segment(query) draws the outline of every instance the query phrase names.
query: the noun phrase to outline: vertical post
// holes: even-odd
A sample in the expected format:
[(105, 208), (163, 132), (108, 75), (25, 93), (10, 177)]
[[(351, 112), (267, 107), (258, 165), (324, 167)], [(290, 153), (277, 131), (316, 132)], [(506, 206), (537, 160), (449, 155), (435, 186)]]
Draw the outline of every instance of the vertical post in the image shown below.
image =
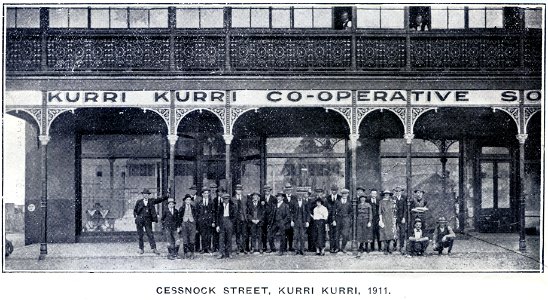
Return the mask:
[(266, 168), (266, 138), (262, 136), (261, 135), (260, 142), (260, 188), (261, 195), (264, 193), (263, 188), (267, 183)]
[(447, 191), (447, 181), (446, 174), (447, 170), (446, 165), (448, 160), (446, 155), (447, 153), (447, 145), (445, 140), (442, 140), (441, 147), (441, 156), (440, 161), (442, 165), (442, 194), (445, 200), (446, 199), (447, 199), (446, 195)]
[(176, 11), (175, 7), (171, 6), (169, 7), (168, 8), (168, 16), (169, 38), (169, 70), (173, 71), (176, 69), (175, 58), (175, 38), (176, 16)]
[(115, 158), (110, 158), (108, 159), (109, 163), (109, 175), (110, 173), (109, 180), (109, 196), (111, 200), (114, 200), (114, 164), (116, 160)]
[(525, 171), (524, 161), (525, 163), (525, 143), (527, 139), (528, 134), (519, 134), (516, 136), (519, 142), (519, 201), (520, 207), (519, 211), (520, 217), (519, 223), (520, 225), (519, 252), (526, 252), (525, 229), (525, 209), (526, 207), (524, 185)]
[(175, 175), (175, 149), (176, 143), (178, 139), (178, 135), (176, 134), (172, 134), (167, 136), (167, 137), (169, 144), (169, 173), (168, 188), (168, 192), (170, 197), (174, 197), (175, 195), (175, 188), (174, 190), (175, 184), (174, 185)]
[(353, 214), (352, 231), (352, 242), (351, 249), (356, 251), (357, 247), (357, 222), (356, 224), (357, 218), (357, 199), (355, 194), (357, 183), (356, 185), (357, 179), (357, 145), (359, 137), (359, 134), (350, 134), (349, 138), (351, 150), (351, 184), (350, 188), (352, 195), (352, 209)]
[(231, 9), (230, 7), (226, 7), (225, 6), (223, 15), (224, 19), (224, 25), (226, 34), (225, 35), (225, 63), (224, 68), (226, 72), (230, 72), (231, 70), (231, 28)]
[(459, 215), (458, 213), (459, 228), (460, 232), (464, 232), (465, 224), (465, 207), (467, 201), (468, 189), (466, 188), (467, 184), (467, 167), (466, 160), (467, 157), (465, 153), (466, 152), (467, 142), (465, 138), (464, 138), (459, 141), (459, 203)]
[(353, 5), (352, 10), (352, 23), (351, 34), (352, 32), (351, 41), (351, 70), (356, 72), (357, 68), (357, 46), (356, 29), (357, 9), (357, 7)]
[(407, 201), (407, 231), (406, 240), (411, 229), (412, 223), (413, 225), (413, 220), (411, 220), (410, 203), (412, 199), (412, 160), (412, 142), (414, 138), (414, 134), (410, 133), (404, 135), (405, 140), (407, 145), (406, 150), (406, 179)]
[(42, 71), (46, 71), (48, 69), (47, 62), (47, 40), (48, 36), (47, 33), (49, 26), (49, 9), (47, 8), (40, 8), (40, 12), (39, 13), (40, 17), (40, 21), (41, 43), (41, 67)]
[(225, 176), (227, 184), (226, 190), (229, 195), (232, 195), (232, 185), (231, 164), (231, 144), (233, 137), (233, 135), (229, 134), (224, 134), (223, 137), (225, 141)]
[(409, 26), (410, 23), (409, 6), (404, 7), (404, 25), (406, 34), (405, 37), (405, 53), (406, 57), (405, 66), (405, 70), (410, 70), (411, 68), (411, 40)]
[(47, 145), (51, 138), (47, 135), (39, 135), (40, 146), (41, 152), (41, 182), (42, 187), (41, 196), (41, 208), (42, 214), (41, 235), (41, 239), (39, 260), (45, 259), (47, 252)]

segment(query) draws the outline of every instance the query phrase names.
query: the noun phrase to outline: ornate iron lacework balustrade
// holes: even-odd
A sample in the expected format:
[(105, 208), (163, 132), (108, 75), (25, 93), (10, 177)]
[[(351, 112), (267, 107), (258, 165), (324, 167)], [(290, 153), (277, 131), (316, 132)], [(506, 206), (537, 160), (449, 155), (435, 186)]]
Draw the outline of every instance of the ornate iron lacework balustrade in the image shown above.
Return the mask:
[(175, 50), (174, 54), (175, 58), (175, 66), (176, 70), (221, 70), (224, 68), (225, 60), (225, 37), (189, 37), (177, 36), (174, 42), (175, 46)]
[(519, 40), (515, 38), (453, 38), (431, 37), (422, 37), (411, 39), (411, 67), (418, 69), (502, 69), (511, 70), (519, 67)]
[(308, 37), (297, 36), (289, 38), (283, 37), (234, 37), (231, 41), (231, 53), (232, 67), (237, 70), (251, 70), (264, 69), (269, 70), (308, 69), (347, 69), (351, 67), (351, 41), (350, 37)]
[(405, 38), (388, 38), (366, 37), (358, 37), (356, 46), (357, 64), (358, 69), (380, 69), (397, 69), (404, 68), (406, 63), (406, 51)]
[(543, 63), (542, 58), (542, 37), (536, 38), (533, 37), (525, 39), (524, 44), (524, 67), (532, 71), (541, 71)]
[(15, 32), (7, 35), (6, 48), (6, 66), (7, 70), (16, 70), (20, 71), (33, 70), (40, 70), (41, 66), (41, 38), (39, 34), (26, 34)]
[(49, 69), (56, 70), (160, 70), (169, 70), (169, 37), (152, 37), (148, 36), (130, 37), (123, 36), (121, 37), (74, 37), (58, 36), (48, 38), (47, 45), (47, 64)]

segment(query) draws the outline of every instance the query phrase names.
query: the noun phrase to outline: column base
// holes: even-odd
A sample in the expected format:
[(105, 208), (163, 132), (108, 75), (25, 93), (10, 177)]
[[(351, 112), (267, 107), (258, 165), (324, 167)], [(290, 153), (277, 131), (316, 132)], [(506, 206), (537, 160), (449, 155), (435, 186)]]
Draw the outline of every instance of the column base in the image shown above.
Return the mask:
[(519, 243), (519, 251), (523, 253), (527, 252), (527, 249), (525, 240), (520, 240)]

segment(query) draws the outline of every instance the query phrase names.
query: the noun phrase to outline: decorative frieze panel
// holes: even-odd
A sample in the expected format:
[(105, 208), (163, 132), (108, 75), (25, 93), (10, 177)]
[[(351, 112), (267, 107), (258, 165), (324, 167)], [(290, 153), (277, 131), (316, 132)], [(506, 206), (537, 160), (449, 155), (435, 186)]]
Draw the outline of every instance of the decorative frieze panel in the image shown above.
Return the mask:
[(224, 68), (225, 60), (225, 42), (224, 37), (175, 37), (174, 45), (175, 49), (174, 53), (176, 70), (219, 70)]
[(233, 68), (238, 70), (257, 69), (265, 69), (269, 70), (276, 69), (288, 70), (289, 69), (348, 69), (351, 65), (351, 39), (348, 37), (317, 37), (297, 36), (288, 38), (284, 37), (234, 37), (231, 41), (231, 50), (230, 54)]
[(524, 122), (524, 127), (525, 133), (527, 132), (528, 128), (527, 129), (529, 122), (530, 121), (534, 114), (541, 111), (541, 107), (524, 107), (524, 114), (523, 118)]
[(528, 38), (524, 40), (524, 51), (523, 56), (524, 64), (525, 68), (531, 71), (540, 71), (542, 68), (542, 38), (540, 37), (538, 38)]
[(483, 38), (469, 38), (465, 39), (459, 38), (432, 37), (426, 38), (422, 37), (411, 39), (411, 67), (421, 69), (514, 69), (519, 67), (519, 40), (514, 38), (491, 38), (487, 39)]
[(91, 37), (87, 36), (79, 37), (56, 36), (48, 39), (47, 44), (47, 62), (48, 68), (55, 70), (163, 70), (169, 69), (169, 38), (165, 37), (137, 36), (125, 37), (126, 36), (108, 37)]
[(405, 38), (382, 38), (362, 37), (358, 37), (356, 43), (356, 60), (358, 69), (393, 69), (404, 68), (406, 64), (406, 49)]
[(37, 34), (21, 34), (17, 33), (8, 34), (6, 42), (6, 54), (5, 58), (6, 68), (9, 71), (17, 71), (40, 70), (41, 66), (41, 37)]

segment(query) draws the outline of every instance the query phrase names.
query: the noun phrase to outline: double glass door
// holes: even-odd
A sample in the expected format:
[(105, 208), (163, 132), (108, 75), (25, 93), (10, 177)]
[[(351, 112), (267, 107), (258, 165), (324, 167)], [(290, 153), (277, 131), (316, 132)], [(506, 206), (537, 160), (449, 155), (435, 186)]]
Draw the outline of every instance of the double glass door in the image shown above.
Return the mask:
[(509, 232), (515, 230), (514, 217), (514, 211), (512, 205), (511, 168), (510, 161), (502, 160), (480, 160), (479, 168), (480, 180), (480, 202), (479, 229), (483, 232)]

